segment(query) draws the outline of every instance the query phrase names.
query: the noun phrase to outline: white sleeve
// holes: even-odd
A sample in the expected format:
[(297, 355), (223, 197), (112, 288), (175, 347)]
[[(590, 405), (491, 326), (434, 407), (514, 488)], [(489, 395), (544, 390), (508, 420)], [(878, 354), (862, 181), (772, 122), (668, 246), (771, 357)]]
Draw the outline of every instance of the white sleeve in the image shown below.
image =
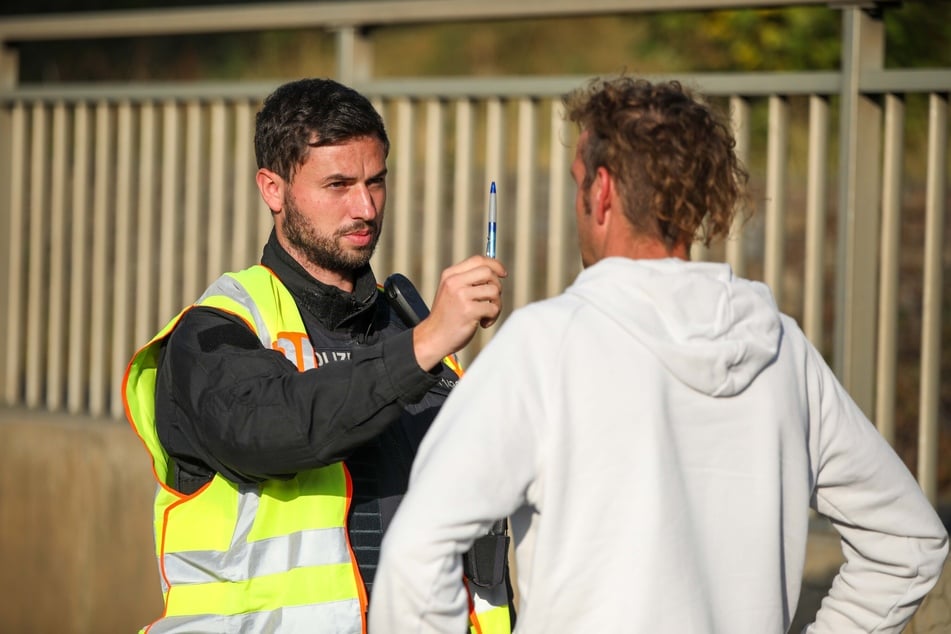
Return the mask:
[(816, 466), (815, 506), (817, 511), (830, 519), (841, 536), (845, 560), (819, 610), (815, 622), (803, 630), (810, 634), (862, 632), (899, 633), (911, 618), (926, 594), (936, 583), (948, 551), (948, 535), (932, 506), (905, 465), (850, 397), (814, 348), (809, 344), (807, 353), (814, 372), (810, 382), (811, 448)]
[(525, 502), (527, 492), (533, 484), (538, 451), (535, 427), (543, 415), (541, 360), (530, 347), (531, 333), (519, 325), (526, 322), (515, 312), (487, 345), (454, 389), (424, 439), (414, 463), (409, 489), (385, 535), (370, 604), (369, 624), (371, 633), (421, 633), (442, 632), (453, 634), (466, 631), (468, 600), (464, 587), (460, 555), (469, 549), (474, 539), (486, 533), (495, 520), (507, 517)]

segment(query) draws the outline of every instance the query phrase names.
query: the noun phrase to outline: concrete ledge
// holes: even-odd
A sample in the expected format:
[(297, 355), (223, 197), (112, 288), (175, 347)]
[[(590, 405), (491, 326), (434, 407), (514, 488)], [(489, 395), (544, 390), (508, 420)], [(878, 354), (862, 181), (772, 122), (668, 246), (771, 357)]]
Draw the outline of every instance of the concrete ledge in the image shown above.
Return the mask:
[(154, 488), (149, 462), (140, 442), (125, 421), (99, 420), (0, 408), (0, 546), (0, 561), (4, 562), (0, 583), (0, 632), (30, 633), (99, 634), (106, 632), (134, 632), (162, 613), (161, 591), (153, 551), (151, 510)]

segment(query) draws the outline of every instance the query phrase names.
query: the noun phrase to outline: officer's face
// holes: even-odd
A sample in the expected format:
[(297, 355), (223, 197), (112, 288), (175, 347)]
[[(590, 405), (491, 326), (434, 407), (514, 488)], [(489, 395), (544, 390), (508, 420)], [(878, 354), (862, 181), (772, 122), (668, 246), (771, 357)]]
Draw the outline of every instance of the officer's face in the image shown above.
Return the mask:
[(386, 199), (386, 169), (383, 145), (375, 138), (366, 137), (352, 140), (340, 145), (311, 148), (307, 159), (284, 189), (282, 209), (275, 213), (275, 221), (284, 246), (317, 279), (350, 290), (354, 272), (368, 263), (380, 236)]

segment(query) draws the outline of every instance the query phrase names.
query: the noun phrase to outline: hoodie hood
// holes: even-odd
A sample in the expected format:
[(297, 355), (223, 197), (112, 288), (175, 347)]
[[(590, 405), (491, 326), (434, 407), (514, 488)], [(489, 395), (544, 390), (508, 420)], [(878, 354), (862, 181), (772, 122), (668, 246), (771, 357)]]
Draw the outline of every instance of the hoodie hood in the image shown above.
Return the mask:
[(729, 264), (685, 261), (677, 259), (643, 260), (612, 257), (602, 260), (583, 271), (566, 291), (617, 322), (632, 337), (651, 350), (677, 379), (694, 389), (711, 396), (732, 396), (742, 391), (778, 355), (782, 332), (781, 317), (771, 293), (766, 285), (734, 276)]

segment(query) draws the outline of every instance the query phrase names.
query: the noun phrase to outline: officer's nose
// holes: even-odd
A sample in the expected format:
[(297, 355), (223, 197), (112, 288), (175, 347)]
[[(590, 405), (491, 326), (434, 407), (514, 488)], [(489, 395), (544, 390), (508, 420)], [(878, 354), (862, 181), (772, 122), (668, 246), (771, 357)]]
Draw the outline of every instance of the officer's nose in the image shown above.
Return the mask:
[(358, 199), (355, 206), (354, 213), (355, 217), (368, 221), (376, 218), (378, 214), (376, 202), (369, 189), (366, 185), (361, 185), (358, 189)]

